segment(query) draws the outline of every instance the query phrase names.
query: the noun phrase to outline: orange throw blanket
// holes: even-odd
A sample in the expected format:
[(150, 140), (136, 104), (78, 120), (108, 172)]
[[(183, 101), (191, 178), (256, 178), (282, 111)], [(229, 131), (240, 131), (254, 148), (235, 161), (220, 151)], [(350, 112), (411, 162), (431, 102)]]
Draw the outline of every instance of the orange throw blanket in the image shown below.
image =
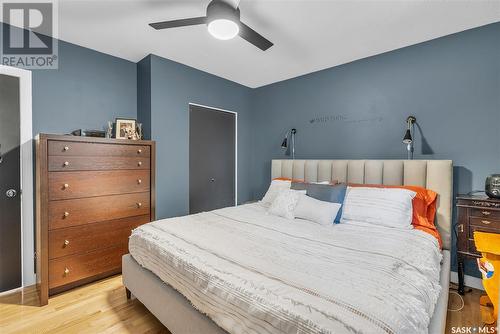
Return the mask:
[(498, 318), (500, 273), (500, 234), (487, 233), (476, 231), (474, 233), (474, 237), (476, 248), (483, 256), (480, 260), (481, 263), (490, 263), (493, 267), (493, 275), (489, 278), (485, 277), (483, 272), (483, 285), (494, 307), (494, 318)]

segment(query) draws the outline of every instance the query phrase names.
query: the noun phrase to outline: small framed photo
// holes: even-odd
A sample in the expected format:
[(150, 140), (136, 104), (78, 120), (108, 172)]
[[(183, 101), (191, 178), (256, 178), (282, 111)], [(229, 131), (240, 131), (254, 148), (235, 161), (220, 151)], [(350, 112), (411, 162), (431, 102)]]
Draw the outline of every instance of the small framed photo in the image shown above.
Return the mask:
[(131, 119), (117, 118), (116, 120), (115, 135), (117, 139), (133, 139), (131, 140), (137, 139), (136, 128), (136, 121), (135, 119)]

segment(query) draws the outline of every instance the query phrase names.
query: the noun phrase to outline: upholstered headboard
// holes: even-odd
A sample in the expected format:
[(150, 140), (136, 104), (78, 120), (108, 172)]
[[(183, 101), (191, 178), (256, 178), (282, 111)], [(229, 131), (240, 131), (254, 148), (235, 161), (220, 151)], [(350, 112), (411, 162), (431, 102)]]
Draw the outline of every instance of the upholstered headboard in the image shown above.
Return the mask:
[(438, 193), (436, 222), (443, 241), (443, 248), (450, 250), (451, 246), (452, 204), (452, 176), (453, 168), (451, 160), (272, 160), (272, 178), (281, 177), (300, 179), (311, 182), (332, 181), (367, 184), (404, 185), (414, 185), (424, 187)]

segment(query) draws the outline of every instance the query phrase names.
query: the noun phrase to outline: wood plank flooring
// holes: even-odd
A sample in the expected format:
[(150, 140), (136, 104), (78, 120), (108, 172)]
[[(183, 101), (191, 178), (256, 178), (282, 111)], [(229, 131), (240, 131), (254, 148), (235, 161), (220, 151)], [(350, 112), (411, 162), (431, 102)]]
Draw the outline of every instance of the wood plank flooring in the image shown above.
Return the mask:
[(93, 333), (170, 333), (165, 328), (137, 299), (127, 301), (120, 274), (97, 282), (51, 297), (47, 306), (39, 307), (36, 292), (32, 287), (26, 289), (23, 293), (19, 292), (0, 297), (0, 334), (15, 333), (37, 333)]
[(453, 327), (470, 327), (473, 333), (478, 333), (479, 330), (474, 331), (473, 328), (484, 327), (482, 326), (488, 327), (488, 331), (484, 333), (493, 334), (491, 330), (493, 326), (485, 325), (482, 320), (481, 311), (485, 312), (489, 312), (491, 308), (480, 306), (479, 302), (480, 296), (484, 294), (484, 291), (472, 289), (466, 287), (466, 293), (463, 297), (464, 303), (464, 308), (460, 311), (449, 311), (459, 309), (462, 304), (459, 296), (450, 289), (447, 318), (447, 324), (445, 333), (452, 333)]
[[(125, 290), (122, 284), (121, 276), (115, 276), (61, 294), (50, 298), (48, 306), (38, 307), (36, 292), (31, 287), (19, 292), (4, 296), (0, 296), (0, 334), (21, 333), (66, 333), (132, 333), (136, 334), (145, 333), (170, 333), (138, 300), (126, 300)], [(482, 326), (479, 302), (481, 291), (473, 290), (466, 294), (464, 300), (465, 304), (463, 309), (458, 312), (448, 311), (447, 328), (445, 333), (451, 333), (452, 326)], [(460, 299), (451, 292), (449, 300), (449, 309), (457, 309), (461, 304)]]

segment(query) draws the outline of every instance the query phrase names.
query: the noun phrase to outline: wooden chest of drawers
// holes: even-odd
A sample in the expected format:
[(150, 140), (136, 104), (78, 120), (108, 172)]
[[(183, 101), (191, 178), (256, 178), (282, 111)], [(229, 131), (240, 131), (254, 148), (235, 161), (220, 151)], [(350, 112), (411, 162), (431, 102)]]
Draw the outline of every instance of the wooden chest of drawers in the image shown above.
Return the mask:
[(37, 175), (36, 260), (37, 286), (42, 306), (48, 303), (48, 296), (116, 273), (121, 272), (121, 256), (128, 252), (128, 238), (132, 229), (155, 219), (155, 198), (154, 194), (155, 174), (155, 143), (150, 141), (135, 141), (39, 134), (37, 138), (37, 159), (36, 163)]
[(474, 231), (480, 231), (492, 233), (500, 233), (500, 200), (496, 199), (492, 199), (484, 196), (473, 196), (463, 195), (457, 197), (458, 216), (457, 235), (458, 274), (459, 278), (459, 291), (462, 295), (464, 291), (464, 283), (463, 263), (465, 258), (477, 258), (482, 256), (476, 249), (474, 239)]

